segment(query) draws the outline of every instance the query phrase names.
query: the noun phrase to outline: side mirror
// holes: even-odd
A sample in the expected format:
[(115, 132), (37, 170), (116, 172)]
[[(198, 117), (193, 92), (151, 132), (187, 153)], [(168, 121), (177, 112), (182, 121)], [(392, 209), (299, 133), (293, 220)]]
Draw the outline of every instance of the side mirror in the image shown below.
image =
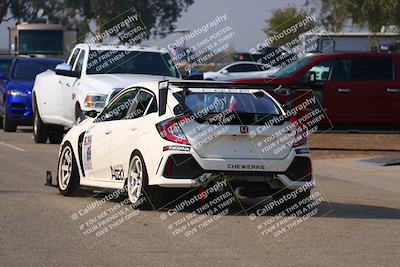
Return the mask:
[(58, 75), (73, 77), (80, 77), (80, 73), (78, 72), (72, 71), (72, 66), (66, 63), (62, 63), (62, 64), (57, 65), (55, 69), (55, 73)]
[(227, 74), (228, 72), (229, 71), (225, 69), (221, 71), (221, 74)]
[(294, 94), (294, 89), (288, 88), (284, 88), (280, 87), (276, 89), (275, 88), (274, 92), (279, 95), (284, 96), (290, 96)]
[(314, 83), (316, 80), (316, 72), (312, 71), (311, 70), (308, 74), (308, 82), (310, 83)]
[(1, 72), (0, 73), (0, 80), (6, 80), (7, 78), (5, 73)]

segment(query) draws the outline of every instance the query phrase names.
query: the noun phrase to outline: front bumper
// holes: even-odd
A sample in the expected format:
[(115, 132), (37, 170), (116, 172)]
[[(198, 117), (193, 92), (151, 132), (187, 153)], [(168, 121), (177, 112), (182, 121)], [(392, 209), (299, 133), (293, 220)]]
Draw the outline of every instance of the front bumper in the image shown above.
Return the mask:
[(7, 111), (8, 119), (14, 122), (16, 122), (20, 124), (28, 125), (32, 125), (33, 119), (32, 103), (30, 95), (26, 97), (16, 96), (8, 96), (7, 99)]

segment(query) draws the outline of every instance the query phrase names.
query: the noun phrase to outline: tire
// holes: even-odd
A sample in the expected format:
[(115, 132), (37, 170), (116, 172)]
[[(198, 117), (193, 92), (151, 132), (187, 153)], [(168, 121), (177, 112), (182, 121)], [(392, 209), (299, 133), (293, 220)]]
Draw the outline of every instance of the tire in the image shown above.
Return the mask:
[(37, 106), (34, 111), (34, 116), (33, 129), (34, 139), (35, 143), (46, 143), (49, 133), (47, 125), (44, 124), (40, 117)]
[(15, 123), (8, 119), (7, 110), (7, 103), (8, 102), (4, 101), (3, 112), (2, 124), (4, 132), (16, 132), (17, 127), (16, 123)]
[(76, 104), (75, 113), (75, 121), (77, 122), (78, 120), (82, 120), (83, 118), (83, 114), (81, 108), (79, 104)]
[(60, 194), (66, 196), (78, 196), (81, 194), (80, 185), (80, 178), (78, 169), (75, 157), (73, 152), (72, 147), (68, 142), (62, 148), (62, 149), (58, 163), (57, 178), (57, 184)]
[(62, 141), (64, 134), (64, 128), (63, 126), (55, 125), (51, 127), (49, 134), (49, 140), (51, 144), (60, 144)]
[[(310, 190), (306, 190), (306, 191), (299, 192), (294, 198), (291, 196), (282, 204), (277, 207), (279, 211), (280, 210), (283, 210), (288, 208), (309, 197), (310, 197), (311, 192)], [(281, 191), (272, 196), (275, 201), (278, 201), (283, 197), (291, 195), (295, 190), (294, 190), (285, 189)]]
[(145, 163), (141, 154), (137, 150), (132, 154), (128, 170), (127, 187), (128, 198), (134, 206), (142, 196), (146, 198), (144, 205), (137, 207), (143, 209), (158, 209), (168, 204), (173, 198), (173, 189), (165, 189), (158, 186), (150, 186), (148, 183), (148, 175)]

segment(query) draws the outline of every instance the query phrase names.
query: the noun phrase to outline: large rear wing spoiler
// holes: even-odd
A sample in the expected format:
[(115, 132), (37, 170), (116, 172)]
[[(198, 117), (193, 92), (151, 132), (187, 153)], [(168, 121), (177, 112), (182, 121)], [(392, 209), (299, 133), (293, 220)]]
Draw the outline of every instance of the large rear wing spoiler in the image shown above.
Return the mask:
[(197, 88), (230, 89), (253, 89), (263, 90), (267, 92), (273, 92), (279, 95), (286, 96), (292, 95), (295, 91), (299, 91), (320, 90), (321, 86), (317, 84), (313, 85), (298, 86), (294, 86), (275, 84), (270, 83), (256, 84), (244, 84), (224, 82), (212, 81), (206, 81), (198, 80), (200, 81), (188, 80), (167, 80), (159, 82), (159, 116), (165, 114), (166, 110), (167, 101), (167, 97), (169, 85), (173, 85), (181, 88), (186, 91), (192, 88)]

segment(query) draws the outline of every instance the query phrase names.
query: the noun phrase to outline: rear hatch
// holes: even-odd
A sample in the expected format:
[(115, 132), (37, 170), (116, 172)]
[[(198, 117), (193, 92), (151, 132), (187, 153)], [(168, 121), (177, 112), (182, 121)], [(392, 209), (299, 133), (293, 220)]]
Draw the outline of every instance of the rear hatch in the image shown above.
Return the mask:
[(280, 159), (286, 157), (290, 151), (292, 143), (295, 137), (295, 132), (292, 128), (290, 123), (284, 118), (282, 110), (274, 100), (268, 95), (260, 91), (252, 93), (228, 90), (230, 92), (191, 92), (184, 97), (185, 113), (187, 114), (180, 124), (182, 130), (189, 142), (200, 157), (210, 158), (241, 159)]

